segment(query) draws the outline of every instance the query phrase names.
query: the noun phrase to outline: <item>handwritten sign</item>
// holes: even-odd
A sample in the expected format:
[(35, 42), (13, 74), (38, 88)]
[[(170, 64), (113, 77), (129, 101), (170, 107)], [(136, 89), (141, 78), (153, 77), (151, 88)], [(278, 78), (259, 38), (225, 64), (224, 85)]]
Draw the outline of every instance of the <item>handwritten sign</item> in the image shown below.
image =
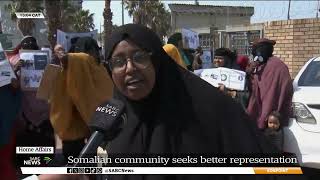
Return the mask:
[(24, 61), (21, 70), (21, 78), (20, 76), (21, 86), (22, 90), (37, 90), (40, 84), (42, 76), (46, 66), (50, 63), (49, 55), (48, 51), (34, 50), (21, 50), (19, 53), (21, 59)]

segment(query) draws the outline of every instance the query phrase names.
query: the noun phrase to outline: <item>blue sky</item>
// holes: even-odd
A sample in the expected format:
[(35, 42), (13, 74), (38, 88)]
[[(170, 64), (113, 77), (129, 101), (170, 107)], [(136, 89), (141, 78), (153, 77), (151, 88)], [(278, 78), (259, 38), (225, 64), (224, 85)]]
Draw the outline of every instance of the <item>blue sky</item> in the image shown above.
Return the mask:
[[(251, 23), (263, 22), (277, 20), (283, 20), (287, 19), (287, 14), (289, 1), (251, 1), (230, 0), (226, 1), (219, 1), (199, 0), (200, 5), (214, 5), (237, 6), (252, 6), (255, 10), (254, 14), (251, 18)], [(319, 0), (302, 1), (292, 0), (291, 5), (290, 15), (291, 19), (310, 18), (316, 17), (317, 9)], [(103, 17), (104, 1), (100, 0), (99, 1), (89, 0), (83, 2), (83, 9), (89, 9), (91, 13), (94, 13), (94, 23), (99, 31), (100, 22), (103, 26)], [(121, 4), (121, 0), (111, 0), (111, 9), (113, 13), (113, 23), (118, 25), (122, 25)], [(168, 9), (168, 4), (174, 3), (185, 4), (193, 4), (195, 1), (173, 1), (167, 0), (163, 1)], [(132, 18), (129, 17), (127, 12), (128, 11), (124, 10), (124, 24), (132, 22)], [(103, 27), (100, 28), (103, 30)]]

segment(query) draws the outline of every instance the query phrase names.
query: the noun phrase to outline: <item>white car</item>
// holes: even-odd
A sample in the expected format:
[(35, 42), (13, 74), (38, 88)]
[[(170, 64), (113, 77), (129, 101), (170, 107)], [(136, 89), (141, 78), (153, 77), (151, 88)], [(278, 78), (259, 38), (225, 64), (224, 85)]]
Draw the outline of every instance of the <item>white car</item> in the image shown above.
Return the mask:
[(284, 151), (291, 152), (296, 154), (301, 166), (320, 169), (320, 57), (316, 57), (309, 60), (303, 67), (297, 75), (294, 80), (293, 85), (294, 89), (294, 93), (292, 102), (293, 112), (293, 116), (290, 120), (288, 127), (284, 129)]

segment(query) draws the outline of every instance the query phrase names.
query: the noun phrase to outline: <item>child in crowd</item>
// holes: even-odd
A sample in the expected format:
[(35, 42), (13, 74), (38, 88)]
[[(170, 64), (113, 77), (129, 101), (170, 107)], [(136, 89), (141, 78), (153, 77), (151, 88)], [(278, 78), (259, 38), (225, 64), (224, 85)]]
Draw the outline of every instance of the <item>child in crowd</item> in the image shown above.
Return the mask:
[(283, 151), (283, 137), (284, 137), (282, 129), (280, 127), (280, 119), (281, 117), (280, 113), (276, 111), (272, 111), (267, 118), (267, 127), (264, 132), (264, 133), (268, 140), (274, 145), (281, 151)]

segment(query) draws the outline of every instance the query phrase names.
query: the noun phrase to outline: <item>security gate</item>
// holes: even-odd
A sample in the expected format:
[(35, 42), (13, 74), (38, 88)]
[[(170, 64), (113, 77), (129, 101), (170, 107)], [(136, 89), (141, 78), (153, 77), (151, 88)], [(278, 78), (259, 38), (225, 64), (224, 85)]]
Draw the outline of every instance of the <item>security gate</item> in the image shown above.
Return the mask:
[(229, 38), (229, 43), (228, 43), (230, 47), (229, 48), (236, 51), (238, 55), (239, 54), (246, 55), (250, 55), (251, 51), (251, 43), (260, 38), (261, 34), (261, 32), (259, 31), (249, 31), (247, 32), (232, 32), (228, 33)]

